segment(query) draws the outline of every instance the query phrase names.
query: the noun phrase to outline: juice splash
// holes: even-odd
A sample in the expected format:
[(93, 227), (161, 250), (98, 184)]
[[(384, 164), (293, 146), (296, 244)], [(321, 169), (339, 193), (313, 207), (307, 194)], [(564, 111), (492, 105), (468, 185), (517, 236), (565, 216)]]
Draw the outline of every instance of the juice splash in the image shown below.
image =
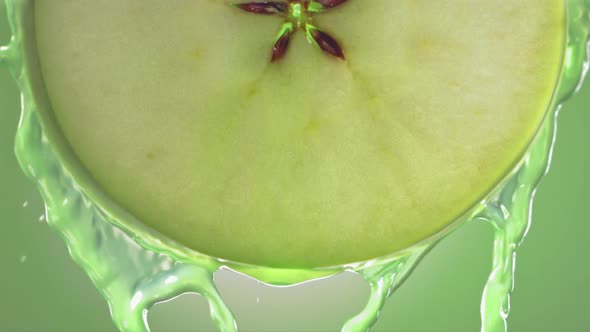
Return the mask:
[[(219, 296), (212, 281), (213, 273), (221, 267), (228, 267), (255, 277), (270, 284), (288, 285), (345, 271), (352, 271), (361, 275), (371, 286), (371, 296), (365, 310), (345, 324), (343, 331), (364, 331), (374, 324), (388, 296), (405, 280), (422, 256), (434, 245), (436, 241), (424, 243), (396, 255), (354, 265), (312, 270), (276, 270), (252, 266), (239, 265), (195, 253), (137, 226), (132, 229), (116, 220), (93, 202), (93, 193), (84, 192), (64, 167), (47, 138), (39, 121), (33, 83), (26, 80), (28, 68), (24, 60), (28, 55), (24, 33), (26, 2), (12, 1), (8, 3), (14, 37), (10, 46), (0, 49), (0, 61), (8, 64), (23, 93), (23, 111), (16, 144), (17, 155), (24, 171), (37, 182), (46, 204), (48, 222), (65, 240), (75, 261), (84, 269), (110, 305), (115, 324), (121, 331), (149, 331), (146, 319), (148, 310), (153, 304), (170, 299), (187, 292), (199, 293), (209, 301), (213, 320), (221, 331), (235, 331), (237, 327), (234, 318)], [(528, 229), (530, 204), (536, 185), (547, 169), (554, 137), (555, 118), (558, 109), (557, 102), (531, 149), (513, 175), (491, 196), (463, 220), (486, 220), (495, 228), (494, 266), (482, 300), (482, 331), (504, 331), (509, 307), (509, 298), (513, 285), (513, 274), (515, 253)], [(589, 31), (589, 1), (569, 1), (570, 32), (562, 80), (556, 101), (563, 102), (575, 89), (585, 68), (585, 44)]]
[(541, 132), (520, 167), (493, 199), (488, 203), (480, 218), (491, 223), (494, 229), (493, 267), (483, 293), (481, 305), (482, 332), (504, 331), (508, 329), (507, 320), (510, 309), (510, 297), (514, 287), (514, 275), (517, 250), (522, 243), (530, 227), (532, 206), (536, 188), (540, 180), (548, 172), (556, 132), (557, 118), (561, 106), (581, 85), (588, 68), (588, 40), (590, 36), (590, 1), (568, 1), (568, 37), (561, 79), (552, 112), (545, 121)]

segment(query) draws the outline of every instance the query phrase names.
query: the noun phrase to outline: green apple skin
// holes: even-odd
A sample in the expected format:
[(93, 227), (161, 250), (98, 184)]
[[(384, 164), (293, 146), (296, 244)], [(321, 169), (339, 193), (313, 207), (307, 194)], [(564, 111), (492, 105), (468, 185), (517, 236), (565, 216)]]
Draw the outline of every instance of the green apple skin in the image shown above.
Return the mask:
[(346, 53), (346, 62), (331, 58), (309, 43), (301, 31), (295, 35), (283, 60), (270, 64), (270, 51), (283, 18), (250, 14), (232, 7), (226, 1), (160, 0), (55, 0), (35, 2), (35, 20), (39, 62), (57, 126), (84, 170), (117, 207), (121, 207), (152, 228), (194, 250), (231, 261), (275, 267), (321, 267), (361, 261), (400, 251), (441, 231), (485, 197), (519, 162), (545, 117), (560, 72), (565, 32), (564, 2), (559, 0), (482, 1), (354, 0), (315, 17), (313, 22), (337, 39)]

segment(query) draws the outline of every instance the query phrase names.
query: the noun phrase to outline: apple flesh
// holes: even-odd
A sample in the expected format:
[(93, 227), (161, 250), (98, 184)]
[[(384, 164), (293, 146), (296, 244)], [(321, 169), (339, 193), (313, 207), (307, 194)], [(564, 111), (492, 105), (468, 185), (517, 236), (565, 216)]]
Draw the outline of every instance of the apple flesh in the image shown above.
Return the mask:
[(224, 1), (152, 0), (56, 0), (35, 2), (35, 23), (39, 62), (57, 126), (83, 168), (113, 201), (152, 228), (194, 250), (227, 260), (276, 267), (320, 267), (366, 260), (399, 251), (441, 231), (487, 195), (514, 168), (530, 144), (546, 114), (560, 71), (565, 31), (565, 12), (562, 0), (477, 1), (353, 0), (315, 16), (312, 21), (339, 41), (347, 61), (331, 58), (309, 43), (300, 30), (293, 35), (285, 58), (271, 64), (271, 49), (284, 18), (246, 13)]

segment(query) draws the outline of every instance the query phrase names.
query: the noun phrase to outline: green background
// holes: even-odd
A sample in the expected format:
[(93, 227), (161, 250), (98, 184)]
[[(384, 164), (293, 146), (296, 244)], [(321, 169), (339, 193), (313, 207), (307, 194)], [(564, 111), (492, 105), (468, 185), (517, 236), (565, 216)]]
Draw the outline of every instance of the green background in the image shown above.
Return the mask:
[[(586, 84), (579, 94), (566, 105), (560, 117), (558, 137), (551, 171), (541, 184), (535, 201), (533, 226), (518, 255), (515, 291), (509, 321), (511, 331), (589, 331), (588, 308), (590, 272), (587, 255), (590, 251), (590, 216), (588, 212), (590, 180), (590, 84)], [(116, 331), (110, 320), (107, 306), (84, 274), (69, 258), (64, 244), (39, 217), (43, 214), (43, 204), (33, 185), (24, 177), (17, 164), (13, 151), (14, 137), (19, 117), (19, 95), (16, 87), (5, 70), (0, 70), (0, 304), (0, 331), (22, 332)], [(479, 303), (483, 287), (491, 266), (492, 234), (489, 225), (473, 223), (460, 228), (435, 248), (418, 267), (412, 276), (388, 302), (374, 331), (479, 331)], [(361, 309), (368, 296), (368, 289), (356, 275), (347, 274), (290, 288), (272, 288), (224, 270), (216, 276), (221, 293), (235, 313), (242, 331), (336, 331), (346, 319)], [(156, 307), (150, 312), (149, 319), (153, 332), (198, 331), (213, 331), (205, 301), (197, 296), (189, 295)], [(6, 44), (9, 37), (4, 7), (0, 6), (0, 44)]]

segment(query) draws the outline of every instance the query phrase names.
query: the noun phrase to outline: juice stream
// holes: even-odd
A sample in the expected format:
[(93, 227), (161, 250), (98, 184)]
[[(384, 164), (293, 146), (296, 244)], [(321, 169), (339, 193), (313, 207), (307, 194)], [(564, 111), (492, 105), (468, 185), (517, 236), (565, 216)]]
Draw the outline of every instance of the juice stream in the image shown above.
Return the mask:
[(557, 93), (554, 108), (544, 124), (541, 132), (518, 170), (509, 180), (501, 191), (489, 202), (479, 218), (490, 223), (494, 229), (493, 267), (483, 292), (480, 310), (482, 323), (481, 332), (508, 331), (507, 319), (510, 309), (510, 297), (514, 287), (514, 278), (517, 250), (522, 243), (530, 227), (532, 206), (536, 187), (549, 168), (557, 126), (557, 118), (562, 104), (579, 89), (588, 70), (588, 58), (590, 51), (590, 0), (568, 1), (568, 36), (561, 80)]
[[(388, 298), (405, 280), (419, 261), (440, 239), (429, 240), (401, 253), (357, 264), (310, 270), (275, 269), (237, 264), (196, 253), (145, 228), (131, 227), (114, 218), (105, 210), (93, 202), (91, 195), (83, 190), (64, 167), (45, 134), (39, 118), (31, 82), (27, 79), (29, 68), (24, 60), (28, 52), (24, 36), (25, 12), (30, 9), (30, 1), (7, 0), (7, 7), (13, 36), (10, 45), (0, 48), (0, 64), (6, 65), (16, 80), (22, 93), (22, 112), (16, 140), (16, 154), (22, 169), (37, 185), (45, 202), (47, 222), (64, 240), (74, 261), (84, 270), (109, 304), (113, 321), (119, 330), (127, 332), (148, 332), (147, 311), (155, 304), (169, 300), (186, 293), (198, 293), (208, 300), (213, 323), (223, 332), (237, 331), (237, 324), (230, 310), (222, 300), (213, 281), (213, 275), (219, 268), (229, 268), (249, 275), (269, 284), (293, 285), (305, 281), (346, 271), (358, 273), (370, 285), (371, 293), (368, 303), (361, 313), (347, 321), (342, 330), (347, 332), (366, 331), (377, 322), (379, 313)], [(553, 107), (534, 143), (516, 170), (493, 195), (483, 202), (461, 221), (485, 221), (494, 228), (493, 267), (483, 293), (481, 305), (482, 332), (506, 331), (510, 306), (510, 295), (513, 289), (516, 252), (525, 237), (530, 224), (530, 211), (536, 186), (548, 168), (555, 135), (556, 118), (561, 104), (575, 92), (588, 68), (587, 56), (590, 33), (590, 0), (568, 0), (568, 41), (562, 76)]]

